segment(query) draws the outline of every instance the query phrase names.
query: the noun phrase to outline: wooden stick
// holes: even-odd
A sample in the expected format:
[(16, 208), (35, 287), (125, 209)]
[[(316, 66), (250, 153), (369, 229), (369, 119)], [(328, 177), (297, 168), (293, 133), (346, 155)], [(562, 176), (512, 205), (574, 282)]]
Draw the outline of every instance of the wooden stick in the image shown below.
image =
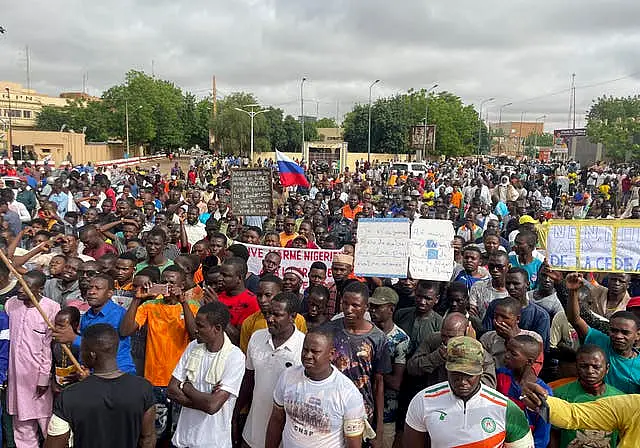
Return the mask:
[[(22, 276), (16, 269), (1, 249), (0, 251), (0, 259), (3, 261), (10, 271), (16, 278), (29, 298), (44, 320), (47, 326), (53, 331), (56, 329), (50, 321), (35, 296)], [(80, 374), (84, 370), (78, 361), (73, 354), (69, 347), (65, 344), (60, 344), (63, 350), (69, 358)]]

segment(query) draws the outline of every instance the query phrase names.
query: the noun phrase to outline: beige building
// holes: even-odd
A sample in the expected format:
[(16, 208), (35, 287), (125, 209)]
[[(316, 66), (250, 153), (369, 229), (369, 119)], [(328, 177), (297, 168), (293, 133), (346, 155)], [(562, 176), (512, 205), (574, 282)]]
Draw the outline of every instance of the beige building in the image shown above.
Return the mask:
[(503, 153), (512, 156), (522, 155), (524, 148), (524, 140), (531, 135), (540, 135), (544, 133), (544, 124), (541, 122), (503, 122), (501, 123), (494, 123), (490, 124), (490, 128), (493, 135), (502, 130), (502, 135), (498, 135), (493, 138), (491, 152), (496, 155)]
[(344, 137), (344, 128), (317, 128), (318, 137), (318, 141), (325, 142), (342, 142)]
[(43, 106), (57, 106), (61, 107), (67, 105), (67, 98), (55, 97), (39, 93), (32, 89), (26, 89), (21, 84), (5, 81), (0, 81), (0, 115), (3, 121), (7, 123), (10, 116), (13, 130), (35, 129), (36, 115), (41, 111)]

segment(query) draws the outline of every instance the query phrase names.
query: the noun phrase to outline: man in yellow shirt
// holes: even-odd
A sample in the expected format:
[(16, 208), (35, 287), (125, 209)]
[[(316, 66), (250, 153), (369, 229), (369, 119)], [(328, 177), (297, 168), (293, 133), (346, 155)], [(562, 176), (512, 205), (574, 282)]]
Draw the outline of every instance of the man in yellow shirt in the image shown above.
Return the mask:
[(556, 427), (566, 429), (574, 429), (612, 431), (618, 431), (620, 439), (617, 448), (636, 448), (640, 439), (640, 394), (631, 394), (608, 397), (585, 403), (569, 403), (558, 398), (548, 396), (545, 390), (536, 384), (528, 383), (522, 386), (523, 394), (521, 398), (530, 409), (539, 410), (544, 398), (549, 408), (549, 419), (551, 424)]
[[(254, 313), (245, 319), (242, 325), (240, 335), (240, 348), (245, 354), (247, 349), (251, 335), (258, 330), (267, 328), (267, 323), (264, 314), (268, 311), (272, 299), (278, 294), (282, 292), (283, 284), (281, 279), (273, 275), (266, 275), (260, 278), (258, 286), (257, 299), (260, 310)], [(306, 322), (302, 314), (297, 313), (295, 319), (295, 325), (298, 330), (304, 333), (307, 332)]]

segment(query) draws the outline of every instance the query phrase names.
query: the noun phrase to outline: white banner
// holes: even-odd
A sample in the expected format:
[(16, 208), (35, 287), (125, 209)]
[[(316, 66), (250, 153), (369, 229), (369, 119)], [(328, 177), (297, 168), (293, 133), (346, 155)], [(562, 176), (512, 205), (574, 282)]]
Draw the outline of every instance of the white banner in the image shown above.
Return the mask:
[(308, 276), (309, 271), (312, 264), (317, 261), (323, 262), (327, 267), (327, 279), (331, 279), (331, 267), (334, 254), (342, 252), (340, 250), (306, 249), (284, 248), (245, 244), (249, 253), (249, 258), (247, 263), (249, 271), (257, 275), (261, 273), (263, 268), (262, 261), (269, 252), (276, 252), (280, 254), (281, 258), (280, 268), (277, 273), (278, 277), (283, 278), (284, 272), (287, 267), (293, 266), (302, 270), (304, 274), (303, 284), (305, 289), (309, 285)]
[(358, 220), (357, 233), (357, 242), (355, 250), (355, 262), (354, 271), (357, 276), (372, 277), (406, 278), (408, 263), (408, 247), (410, 223), (408, 218), (364, 218)]
[(416, 219), (411, 227), (409, 271), (413, 279), (421, 279), (439, 281), (449, 281), (453, 272), (454, 262), (453, 248), (451, 244), (455, 234), (452, 223), (447, 220)]

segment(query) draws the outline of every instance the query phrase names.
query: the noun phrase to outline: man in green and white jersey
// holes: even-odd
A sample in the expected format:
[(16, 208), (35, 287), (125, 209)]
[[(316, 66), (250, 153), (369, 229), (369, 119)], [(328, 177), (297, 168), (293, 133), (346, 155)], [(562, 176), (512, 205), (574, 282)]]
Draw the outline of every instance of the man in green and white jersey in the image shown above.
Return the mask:
[(426, 434), (430, 435), (432, 447), (468, 448), (483, 447), (534, 448), (534, 441), (525, 415), (521, 409), (504, 395), (480, 382), (483, 371), (484, 352), (481, 344), (475, 339), (464, 336), (452, 338), (448, 343), (446, 368), (449, 380), (427, 388), (413, 398), (407, 411), (404, 435), (404, 448), (426, 448)]

